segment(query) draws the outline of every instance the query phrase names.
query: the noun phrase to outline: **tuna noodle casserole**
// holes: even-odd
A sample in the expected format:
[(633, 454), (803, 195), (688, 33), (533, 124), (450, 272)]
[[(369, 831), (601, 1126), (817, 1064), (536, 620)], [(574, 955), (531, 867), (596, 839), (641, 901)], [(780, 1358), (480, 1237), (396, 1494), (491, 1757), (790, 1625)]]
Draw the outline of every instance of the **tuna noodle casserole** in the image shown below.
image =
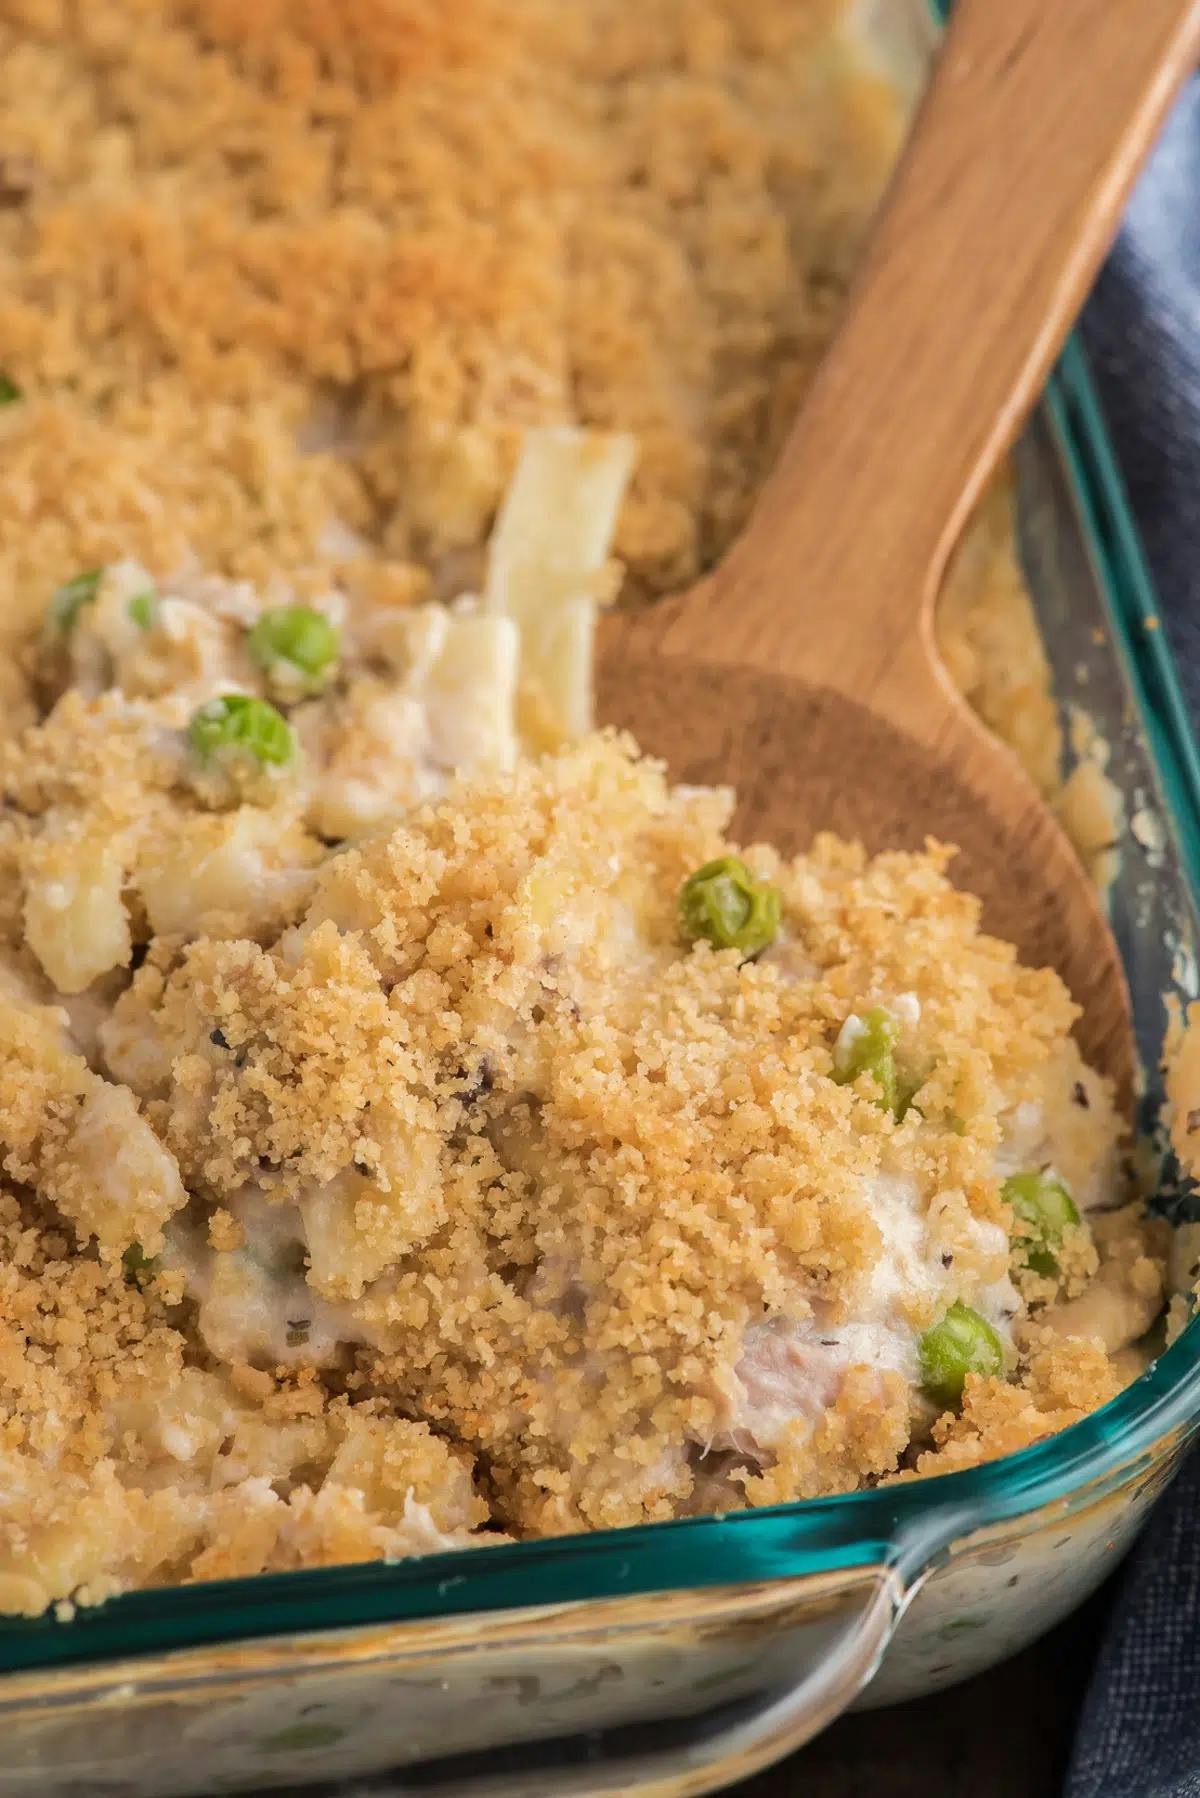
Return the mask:
[[(739, 444), (767, 442), (766, 397), (790, 351), (769, 294), (805, 288), (814, 343), (885, 159), (871, 89), (839, 65), (833, 7), (779, 0), (653, 0), (645, 7), (355, 0), (355, 4), (0, 0), (0, 85), (14, 148), (0, 155), (5, 472), (0, 519), (11, 697), (0, 761), (0, 1611), (33, 1614), (138, 1586), (376, 1558), (811, 1497), (974, 1463), (1063, 1427), (1119, 1390), (1162, 1303), (1162, 1242), (1131, 1190), (1110, 1090), (1079, 1058), (1063, 985), (978, 930), (977, 905), (949, 884), (950, 850), (874, 857), (827, 836), (794, 861), (728, 841), (729, 794), (675, 788), (626, 741), (590, 730), (589, 659), (595, 606), (680, 580), (737, 522)], [(845, 138), (854, 202), (821, 177), (815, 145), (783, 149), (786, 83), (812, 95), (827, 164)], [(501, 154), (483, 157), (446, 95), (486, 97)], [(675, 270), (692, 337), (636, 304)], [(530, 216), (526, 196), (550, 154), (562, 192)], [(213, 251), (187, 278), (184, 228)], [(754, 217), (753, 257), (733, 222)]]

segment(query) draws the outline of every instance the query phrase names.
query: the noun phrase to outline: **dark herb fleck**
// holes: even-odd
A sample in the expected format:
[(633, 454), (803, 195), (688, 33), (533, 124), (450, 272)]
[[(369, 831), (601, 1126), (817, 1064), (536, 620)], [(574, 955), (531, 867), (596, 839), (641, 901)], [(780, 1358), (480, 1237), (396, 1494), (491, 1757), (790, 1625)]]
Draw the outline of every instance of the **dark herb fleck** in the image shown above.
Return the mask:
[(1082, 1081), (1075, 1081), (1073, 1088), (1072, 1096), (1075, 1104), (1085, 1109), (1089, 1109), (1089, 1101), (1086, 1089)]
[(210, 1042), (214, 1045), (224, 1050), (228, 1050), (230, 1047), (228, 1040), (221, 1029), (215, 1028), (210, 1033)]
[(948, 1268), (953, 1265), (954, 1257), (952, 1253), (948, 1251), (944, 1251), (941, 1256), (941, 1261), (944, 1268)]
[(18, 402), (23, 398), (22, 390), (7, 372), (0, 370), (0, 408)]
[(472, 1074), (463, 1066), (456, 1071), (456, 1077), (464, 1080), (468, 1083), (452, 1095), (465, 1106), (472, 1106), (491, 1092), (494, 1085), (494, 1071), (487, 1058), (483, 1056)]

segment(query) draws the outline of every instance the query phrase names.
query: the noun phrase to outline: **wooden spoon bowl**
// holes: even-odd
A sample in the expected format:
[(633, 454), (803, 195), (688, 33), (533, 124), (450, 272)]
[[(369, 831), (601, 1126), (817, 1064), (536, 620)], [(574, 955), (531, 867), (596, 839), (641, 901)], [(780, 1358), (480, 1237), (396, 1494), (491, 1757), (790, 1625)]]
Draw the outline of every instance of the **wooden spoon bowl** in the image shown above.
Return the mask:
[[(1002, 764), (1004, 808), (994, 804), (989, 786), (964, 769), (952, 739), (946, 753), (892, 727), (877, 712), (835, 690), (750, 669), (672, 656), (604, 663), (601, 690), (605, 717), (635, 727), (642, 747), (666, 757), (678, 779), (691, 784), (728, 785), (732, 768), (741, 769), (732, 835), (741, 843), (770, 842), (789, 854), (805, 848), (820, 829), (863, 842), (871, 852), (889, 848), (920, 849), (930, 837), (955, 846), (954, 883), (984, 897), (987, 928), (1021, 948), (1023, 960), (1058, 968), (1089, 1015), (1104, 1015), (1120, 1040), (1127, 1033), (1126, 1006), (1101, 1014), (1104, 998), (1122, 997), (1116, 951), (1091, 885), (1068, 842), (1034, 789)], [(1083, 907), (1089, 928), (1079, 936), (1077, 907)], [(1036, 882), (1024, 872), (1029, 861), (1038, 863)], [(960, 728), (982, 731), (969, 717)], [(985, 741), (988, 757), (999, 752)], [(1027, 809), (1016, 816), (1018, 798)]]
[(688, 593), (645, 611), (608, 617), (600, 634), (599, 716), (629, 730), (683, 782), (733, 785), (740, 796), (734, 836), (797, 852), (827, 828), (877, 849), (921, 846), (929, 836), (959, 848), (951, 877), (983, 899), (986, 927), (1015, 944), (1025, 962), (1056, 967), (1080, 1005), (1083, 1052), (1130, 1094), (1136, 1063), (1122, 964), (1096, 892), (1067, 840), (1013, 757), (972, 714), (941, 668), (932, 639), (933, 606), (949, 554), (974, 503), (1030, 408), (1114, 231), (1121, 203), (1169, 102), (1200, 49), (1200, 0), (959, 0), (930, 85), (879, 219), (844, 320), (748, 526), (716, 571)]

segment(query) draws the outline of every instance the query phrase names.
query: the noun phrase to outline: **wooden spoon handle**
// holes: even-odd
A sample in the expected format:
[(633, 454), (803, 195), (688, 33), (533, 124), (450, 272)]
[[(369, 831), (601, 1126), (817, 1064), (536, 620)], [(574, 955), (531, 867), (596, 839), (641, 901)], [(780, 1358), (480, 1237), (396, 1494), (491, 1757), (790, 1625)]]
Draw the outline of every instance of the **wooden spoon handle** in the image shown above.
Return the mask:
[(840, 331), (747, 529), (711, 582), (686, 600), (662, 633), (663, 648), (699, 650), (824, 682), (866, 700), (918, 664), (912, 649), (928, 650), (931, 600), (965, 516), (1030, 408), (1114, 232), (1122, 202), (1169, 103), (1200, 48), (1200, 0), (958, 0), (932, 81), (887, 198)]

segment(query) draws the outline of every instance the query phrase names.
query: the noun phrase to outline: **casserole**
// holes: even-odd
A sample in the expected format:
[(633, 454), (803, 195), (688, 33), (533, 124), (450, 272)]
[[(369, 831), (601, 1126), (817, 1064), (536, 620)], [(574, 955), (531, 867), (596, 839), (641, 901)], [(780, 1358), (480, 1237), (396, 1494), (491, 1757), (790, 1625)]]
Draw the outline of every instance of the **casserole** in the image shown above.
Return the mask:
[[(852, 1696), (892, 1644), (872, 1697), (884, 1699), (945, 1682), (1009, 1651), (1078, 1599), (1129, 1535), (1179, 1451), (1194, 1395), (1188, 1335), (1138, 1385), (1097, 1418), (1011, 1462), (937, 1482), (744, 1517), (504, 1549), (467, 1564), (435, 1557), (396, 1569), (299, 1576), (131, 1598), (70, 1626), (12, 1626), (2, 1640), (8, 1660), (9, 1790), (210, 1791), (374, 1771), (399, 1761), (440, 1764), (428, 1777), (455, 1790), (706, 1790), (802, 1739)], [(1110, 743), (1109, 768), (1131, 819), (1114, 886), (1114, 911), (1137, 999), (1139, 1042), (1149, 1064), (1162, 1037), (1162, 994), (1169, 978), (1186, 990), (1192, 927), (1186, 875), (1194, 853), (1194, 754), (1179, 730), (1168, 662), (1145, 618), (1145, 592), (1089, 415), (1085, 379), (1069, 360), (1045, 419), (1031, 432), (1022, 458), (1025, 552), (1064, 702), (1085, 709)], [(1148, 745), (1126, 719), (1129, 699), (1158, 701), (1158, 727)], [(525, 1761), (505, 1774), (494, 1750), (519, 1743)], [(1101, 630), (1105, 597), (1122, 647), (1115, 652)], [(572, 1738), (587, 1732), (588, 1762), (573, 1768)], [(1074, 456), (1075, 501), (1061, 456)]]

